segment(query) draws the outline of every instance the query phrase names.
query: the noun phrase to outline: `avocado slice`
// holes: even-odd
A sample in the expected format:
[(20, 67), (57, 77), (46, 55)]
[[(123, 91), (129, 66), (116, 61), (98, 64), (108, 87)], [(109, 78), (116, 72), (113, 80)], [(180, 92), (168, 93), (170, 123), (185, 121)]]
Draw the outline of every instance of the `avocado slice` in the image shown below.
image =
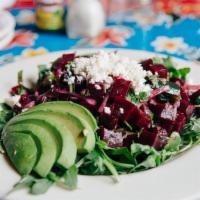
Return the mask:
[[(57, 161), (57, 164), (61, 165), (62, 167), (67, 168), (71, 167), (75, 162), (77, 151), (76, 143), (71, 133), (68, 129), (68, 125), (66, 122), (70, 121), (69, 120), (65, 120), (63, 115), (61, 115), (48, 111), (41, 111), (39, 112), (33, 112), (29, 115), (25, 115), (21, 114), (11, 119), (7, 125), (8, 126), (12, 124), (20, 123), (24, 121), (25, 120), (42, 120), (52, 126), (58, 131), (61, 138), (62, 144), (62, 149)], [(3, 135), (7, 134), (6, 133), (6, 127), (4, 131), (3, 130)]]
[[(92, 141), (91, 145), (86, 143), (87, 139), (87, 136), (92, 133), (89, 133), (93, 130), (87, 128), (81, 120), (77, 117), (70, 113), (66, 112), (57, 111), (47, 110), (40, 110), (36, 111), (28, 113), (23, 113), (19, 116), (23, 116), (26, 117), (34, 115), (35, 116), (42, 115), (44, 119), (44, 114), (46, 119), (47, 118), (49, 113), (58, 117), (59, 115), (59, 120), (66, 130), (70, 130), (69, 131), (75, 140), (77, 147), (79, 152), (89, 152), (94, 148), (94, 144)], [(85, 145), (86, 144), (88, 145)]]
[(3, 139), (3, 144), (5, 148), (8, 155), (8, 156), (18, 172), (22, 175), (26, 175), (30, 173), (34, 167), (37, 161), (38, 151), (37, 152), (37, 147), (32, 137), (29, 135), (25, 133), (10, 132), (10, 133), (6, 135)]
[(48, 102), (42, 103), (38, 105), (33, 107), (26, 112), (26, 113), (38, 110), (50, 110), (59, 111), (68, 112), (73, 114), (81, 119), (85, 120), (92, 129), (95, 132), (97, 129), (97, 124), (96, 120), (90, 111), (84, 107), (80, 105), (70, 101), (54, 101), (52, 102)]
[(32, 108), (23, 114), (30, 114), (31, 112), (43, 110), (49, 110), (57, 112), (64, 112), (71, 113), (80, 119), (81, 121), (88, 130), (87, 135), (85, 135), (86, 138), (85, 143), (83, 149), (88, 150), (86, 151), (90, 152), (94, 149), (95, 145), (95, 134), (94, 134), (97, 128), (97, 124), (95, 119), (93, 116), (87, 109), (80, 105), (69, 101), (59, 101), (55, 102), (51, 102), (43, 103)]
[(32, 136), (34, 136), (33, 139), (36, 138), (35, 143), (37, 143), (40, 148), (40, 151), (39, 158), (33, 170), (39, 175), (42, 177), (46, 177), (52, 168), (54, 164), (57, 160), (57, 158), (61, 151), (60, 144), (56, 134), (54, 134), (54, 130), (47, 124), (44, 121), (40, 120), (23, 120), (25, 121), (21, 121), (18, 123), (14, 123), (7, 127), (6, 132), (26, 132)]

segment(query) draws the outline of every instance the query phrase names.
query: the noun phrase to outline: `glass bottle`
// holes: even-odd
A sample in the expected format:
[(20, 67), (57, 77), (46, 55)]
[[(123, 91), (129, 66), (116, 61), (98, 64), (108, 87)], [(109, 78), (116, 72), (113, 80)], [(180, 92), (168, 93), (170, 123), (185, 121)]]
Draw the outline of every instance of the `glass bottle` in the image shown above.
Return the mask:
[(64, 0), (36, 0), (36, 22), (37, 26), (40, 30), (49, 31), (54, 31), (61, 30), (64, 26), (64, 14), (65, 10), (64, 7)]

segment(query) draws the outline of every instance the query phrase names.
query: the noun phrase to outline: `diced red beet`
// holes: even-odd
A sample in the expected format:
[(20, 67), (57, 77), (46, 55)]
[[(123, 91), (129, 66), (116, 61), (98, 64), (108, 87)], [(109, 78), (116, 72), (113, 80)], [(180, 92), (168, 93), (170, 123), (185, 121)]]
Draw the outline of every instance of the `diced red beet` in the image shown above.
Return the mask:
[(184, 114), (180, 112), (179, 112), (177, 116), (175, 124), (173, 130), (174, 131), (180, 132), (185, 124), (186, 122), (186, 118)]
[(101, 127), (99, 130), (99, 134), (101, 139), (106, 142), (109, 147), (122, 147), (123, 145), (123, 136), (122, 132), (115, 132), (111, 130), (109, 130), (105, 128)]
[(109, 97), (108, 95), (106, 96), (105, 96), (98, 110), (99, 113), (102, 113), (104, 109), (104, 108), (106, 105), (108, 101)]
[(30, 102), (23, 107), (23, 109), (29, 109), (36, 105), (35, 101), (32, 101)]
[(144, 60), (141, 64), (144, 69), (145, 70), (149, 70), (150, 66), (154, 65), (153, 64), (153, 60), (151, 59), (146, 59), (148, 60)]
[(156, 99), (150, 99), (148, 103), (150, 110), (157, 115), (161, 115), (160, 114), (165, 107), (165, 104), (163, 103), (158, 102)]
[(138, 108), (131, 102), (127, 100), (122, 97), (118, 96), (117, 95), (114, 99), (114, 106), (117, 111), (120, 112), (120, 108), (123, 109), (123, 113), (121, 113), (121, 117), (122, 121), (127, 121), (131, 118), (134, 118), (135, 120), (136, 121), (138, 117), (139, 113), (138, 115)]
[(56, 68), (53, 73), (54, 73), (55, 76), (57, 80), (60, 80), (61, 76), (62, 76), (63, 72), (61, 68)]
[(98, 99), (102, 99), (103, 98), (105, 94), (105, 90), (104, 85), (103, 83), (97, 83), (93, 84), (89, 83), (88, 86), (87, 86), (91, 96), (92, 96)]
[(187, 101), (183, 99), (182, 98), (179, 109), (178, 110), (186, 115), (187, 118), (191, 117), (192, 113), (193, 114), (195, 107), (194, 106), (190, 104), (191, 103)]
[(165, 92), (168, 92), (170, 89), (168, 85), (161, 87), (156, 89), (152, 91), (151, 96), (148, 98), (151, 99)]
[(150, 116), (152, 113), (147, 104), (145, 103), (143, 103), (140, 107), (141, 110), (145, 113)]
[(131, 81), (126, 80), (122, 78), (116, 78), (115, 76), (114, 81), (114, 82), (111, 87), (110, 93), (110, 97), (113, 98), (116, 96), (118, 96), (125, 97), (126, 96), (131, 85)]
[(82, 97), (82, 101), (81, 99), (80, 104), (84, 106), (90, 110), (91, 112), (95, 112), (97, 108), (97, 102), (94, 98), (88, 97)]
[(164, 65), (160, 64), (154, 64), (149, 66), (149, 70), (154, 74), (158, 73), (156, 74), (158, 74), (160, 78), (167, 78), (168, 76), (168, 71), (166, 67)]
[(167, 135), (168, 135), (166, 130), (158, 126), (156, 128), (148, 129), (144, 129), (140, 135), (138, 139), (138, 142), (145, 145), (149, 145), (154, 147), (155, 149), (160, 150), (164, 147), (167, 141)]
[(181, 98), (189, 102), (190, 101), (188, 93), (182, 88), (181, 88), (180, 92)]
[(36, 98), (36, 102), (37, 104), (47, 102), (48, 100), (47, 96), (41, 95)]
[(137, 127), (142, 128), (146, 128), (150, 125), (151, 121), (150, 117), (145, 113), (139, 109), (138, 110), (138, 116), (136, 120), (136, 118), (131, 116), (128, 120), (129, 123), (136, 126)]
[(195, 108), (195, 106), (190, 104), (187, 108), (185, 112), (187, 118), (190, 118), (194, 112)]
[(109, 114), (104, 112), (100, 114), (99, 120), (99, 124), (110, 130), (113, 130), (117, 128), (118, 124), (118, 116), (115, 114)]
[(137, 139), (137, 134), (132, 132), (130, 132), (130, 134), (126, 132), (125, 133), (123, 137), (123, 146), (126, 147), (130, 147), (134, 140), (135, 142)]
[(190, 97), (191, 103), (196, 104), (196, 100), (199, 96), (200, 98), (200, 89), (198, 90), (191, 95)]
[(29, 94), (25, 94), (21, 95), (21, 96), (19, 100), (19, 102), (22, 106), (22, 107), (26, 105), (27, 104), (32, 101), (32, 100)]
[(176, 84), (181, 87), (183, 87), (185, 84), (184, 80), (177, 78), (170, 78), (170, 81)]
[(157, 115), (157, 121), (160, 125), (160, 126), (164, 128), (169, 132), (167, 133), (171, 133), (172, 130), (174, 126), (176, 120), (177, 114), (178, 105), (180, 104), (176, 103), (178, 104), (173, 104), (173, 105), (168, 103), (164, 103), (165, 107), (160, 114), (161, 115)]
[(177, 113), (177, 107), (176, 105), (172, 105), (168, 103), (167, 104), (166, 102), (165, 107), (162, 111), (159, 117), (161, 118), (159, 119), (164, 119), (164, 120), (166, 119), (171, 121), (175, 121)]
[(63, 65), (67, 64), (69, 62), (73, 61), (75, 58), (75, 54), (73, 53), (69, 53), (67, 54), (63, 54), (60, 60), (60, 64)]
[(17, 95), (19, 95), (19, 92), (22, 87), (23, 89), (23, 86), (21, 85), (17, 85), (13, 87), (12, 87), (10, 91), (10, 93), (12, 96)]
[(147, 127), (150, 123), (150, 119), (148, 115), (147, 115), (135, 105), (131, 102), (127, 100), (122, 97), (119, 96), (114, 98), (115, 107), (119, 112), (120, 108), (122, 108), (124, 112), (121, 115), (121, 120), (129, 123), (133, 126), (135, 126), (141, 128)]

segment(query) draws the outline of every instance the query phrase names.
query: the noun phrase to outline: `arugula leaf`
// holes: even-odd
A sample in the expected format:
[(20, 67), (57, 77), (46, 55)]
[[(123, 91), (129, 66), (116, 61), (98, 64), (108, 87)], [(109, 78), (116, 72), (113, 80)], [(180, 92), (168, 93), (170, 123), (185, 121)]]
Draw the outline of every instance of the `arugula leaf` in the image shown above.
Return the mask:
[(171, 152), (175, 152), (179, 150), (180, 149), (181, 141), (182, 143), (181, 138), (179, 134), (180, 133), (174, 132), (173, 132), (170, 137), (167, 144), (164, 149), (167, 151)]
[(180, 69), (176, 69), (176, 68), (171, 58), (170, 57), (164, 58), (155, 57), (154, 59), (153, 57), (153, 62), (158, 64), (162, 64), (169, 70), (170, 74), (170, 78), (179, 78), (185, 80), (188, 74), (190, 73), (191, 69), (187, 67), (182, 68)]
[[(136, 167), (132, 170), (134, 171), (138, 171), (155, 167), (160, 165), (161, 163), (161, 156), (159, 152), (154, 149), (154, 148), (147, 145), (137, 144), (138, 143), (133, 143), (131, 146), (131, 152), (137, 163)], [(141, 161), (140, 157), (143, 157), (142, 163)]]
[(126, 147), (122, 147), (120, 148), (112, 148), (108, 149), (108, 155), (117, 157), (120, 162), (122, 162), (133, 163), (134, 165), (135, 161), (132, 155), (131, 154), (130, 150)]
[(12, 110), (8, 105), (4, 103), (0, 103), (0, 139), (1, 137), (1, 132), (8, 121), (14, 116), (14, 112)]
[(13, 189), (9, 192), (9, 194), (17, 190), (25, 188), (30, 188), (33, 184), (35, 182), (35, 178), (34, 177), (30, 175), (25, 175), (27, 176), (22, 177), (20, 181), (14, 185)]
[(52, 186), (53, 182), (47, 179), (48, 178), (42, 178), (44, 179), (39, 179), (34, 181), (34, 182), (31, 186), (31, 188), (30, 193), (36, 195), (42, 194), (46, 193), (51, 186)]
[(77, 188), (77, 181), (78, 169), (75, 164), (74, 166), (73, 164), (73, 166), (69, 168), (64, 176), (65, 182), (66, 186), (67, 184), (68, 189), (73, 190)]
[(137, 105), (140, 105), (140, 102), (142, 102), (146, 100), (148, 96), (148, 93), (143, 91), (144, 92), (140, 92), (139, 95), (137, 95), (133, 92), (135, 91), (129, 91), (128, 94), (127, 98), (132, 102)]

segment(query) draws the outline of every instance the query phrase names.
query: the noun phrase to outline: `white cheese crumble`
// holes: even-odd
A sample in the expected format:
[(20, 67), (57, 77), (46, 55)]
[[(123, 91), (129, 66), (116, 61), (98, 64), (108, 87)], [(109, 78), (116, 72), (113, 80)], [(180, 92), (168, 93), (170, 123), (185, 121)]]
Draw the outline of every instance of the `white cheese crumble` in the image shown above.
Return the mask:
[(17, 104), (19, 104), (19, 101), (21, 96), (20, 95), (16, 95), (8, 98), (5, 98), (4, 102), (11, 107), (12, 107)]
[(119, 109), (120, 114), (124, 114), (124, 109), (122, 108)]
[(108, 107), (104, 107), (104, 112), (107, 114), (111, 114), (111, 109)]
[(101, 90), (101, 86), (100, 86), (97, 84), (94, 85), (97, 90)]
[(113, 82), (113, 76), (119, 76), (123, 78), (132, 82), (132, 87), (133, 87), (136, 94), (138, 94), (143, 91), (148, 92), (150, 91), (150, 86), (145, 84), (145, 78), (148, 74), (148, 72), (144, 70), (139, 62), (133, 59), (119, 55), (118, 53), (111, 52), (99, 51), (99, 53), (95, 54), (90, 57), (79, 57), (75, 59), (75, 65), (74, 72), (76, 75), (80, 75), (87, 79), (88, 80), (93, 83), (98, 82), (103, 82), (107, 90), (110, 87)]

